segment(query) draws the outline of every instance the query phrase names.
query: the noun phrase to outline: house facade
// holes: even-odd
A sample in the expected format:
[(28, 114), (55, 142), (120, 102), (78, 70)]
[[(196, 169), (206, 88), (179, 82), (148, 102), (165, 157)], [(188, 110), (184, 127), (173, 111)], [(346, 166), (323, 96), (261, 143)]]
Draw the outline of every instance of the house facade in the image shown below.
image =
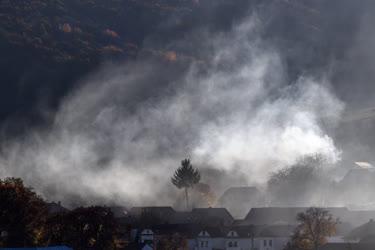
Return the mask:
[(270, 226), (266, 227), (262, 226), (255, 227), (254, 225), (250, 227), (243, 227), (224, 229), (221, 230), (205, 229), (199, 232), (195, 240), (195, 245), (193, 250), (213, 250), (217, 249), (228, 250), (282, 250), (288, 242), (294, 227), (290, 226), (276, 227)]

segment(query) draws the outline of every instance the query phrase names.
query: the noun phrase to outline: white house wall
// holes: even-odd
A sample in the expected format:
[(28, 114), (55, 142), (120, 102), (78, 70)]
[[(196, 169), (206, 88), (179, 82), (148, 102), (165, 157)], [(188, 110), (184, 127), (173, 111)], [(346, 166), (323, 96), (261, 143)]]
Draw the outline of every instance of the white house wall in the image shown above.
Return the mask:
[[(192, 239), (188, 241), (189, 250), (212, 250), (213, 248), (227, 250), (283, 250), (285, 246), (289, 240), (289, 238), (254, 238), (253, 240), (250, 238), (230, 238), (225, 237), (221, 238), (204, 238)], [(228, 243), (231, 241), (233, 242), (235, 241), (238, 243), (237, 247), (228, 247)], [(272, 246), (268, 246), (264, 247), (262, 242), (267, 239), (267, 244), (272, 239)], [(200, 241), (208, 241), (208, 247), (201, 247)], [(254, 247), (251, 246), (252, 242), (254, 243)]]

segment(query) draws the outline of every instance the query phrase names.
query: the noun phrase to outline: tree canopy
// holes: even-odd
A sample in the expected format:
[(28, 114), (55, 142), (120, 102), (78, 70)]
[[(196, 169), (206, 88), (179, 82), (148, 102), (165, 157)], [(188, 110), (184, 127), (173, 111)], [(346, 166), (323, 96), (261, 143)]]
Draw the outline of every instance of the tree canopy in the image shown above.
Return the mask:
[(178, 168), (171, 179), (172, 183), (177, 187), (181, 189), (182, 188), (188, 188), (192, 187), (200, 181), (200, 174), (198, 170), (193, 167), (189, 159), (184, 159), (181, 163), (181, 167)]
[(40, 244), (43, 236), (44, 224), (47, 214), (47, 209), (46, 204), (41, 197), (36, 194), (31, 188), (25, 187), (23, 181), (17, 178), (7, 178), (3, 180), (0, 180), (0, 231), (2, 235), (7, 236), (0, 239), (0, 246), (10, 246), (15, 247), (32, 246)]
[(171, 181), (178, 189), (184, 188), (185, 190), (186, 206), (189, 207), (188, 194), (188, 188), (192, 188), (195, 184), (199, 183), (201, 177), (199, 171), (193, 167), (190, 161), (190, 159), (185, 159), (181, 161), (181, 165), (175, 172), (172, 178), (171, 177)]
[(299, 223), (292, 238), (291, 243), (285, 249), (292, 250), (318, 250), (320, 246), (326, 243), (327, 237), (332, 236), (336, 233), (336, 226), (339, 222), (338, 219), (334, 219), (332, 215), (326, 210), (319, 208), (312, 207), (304, 212), (297, 215), (297, 219)]
[(65, 244), (77, 250), (83, 250), (90, 249), (94, 250), (109, 249), (115, 249), (115, 237), (117, 230), (117, 225), (110, 209), (105, 207), (93, 206), (95, 207), (80, 207), (69, 212), (57, 214), (49, 218), (47, 222), (47, 239), (48, 245), (56, 245)]

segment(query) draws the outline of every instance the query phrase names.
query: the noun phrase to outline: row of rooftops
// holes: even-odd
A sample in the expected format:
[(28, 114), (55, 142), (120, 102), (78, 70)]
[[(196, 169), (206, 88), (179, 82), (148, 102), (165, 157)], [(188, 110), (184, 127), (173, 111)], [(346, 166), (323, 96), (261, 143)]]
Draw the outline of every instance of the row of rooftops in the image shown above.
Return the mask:
[[(253, 226), (295, 226), (297, 222), (296, 218), (297, 214), (306, 211), (309, 207), (272, 207), (252, 208), (243, 219), (237, 220), (230, 214), (226, 208), (195, 208), (190, 211), (177, 211), (169, 206), (134, 207), (130, 209), (124, 207), (116, 206), (118, 207), (110, 207), (115, 217), (119, 220), (120, 224), (127, 225), (136, 225), (137, 219), (146, 213), (151, 214), (159, 219), (157, 224), (162, 224), (165, 228), (169, 225), (180, 225), (181, 228), (193, 226), (191, 225), (226, 228), (235, 227), (239, 230), (247, 230)], [(371, 219), (375, 219), (375, 210), (350, 210), (345, 207), (325, 207), (334, 217), (339, 219), (338, 231), (343, 235), (355, 228), (371, 221), (370, 225), (373, 226), (375, 236), (375, 222)], [(51, 212), (59, 212), (67, 210), (58, 203), (50, 203)]]
[[(236, 220), (233, 217), (226, 208), (195, 208), (190, 211), (184, 212), (180, 211), (176, 211), (171, 207), (134, 207), (129, 210), (125, 208), (115, 207), (113, 210), (116, 217), (139, 217), (143, 214), (148, 213), (159, 218), (161, 223), (166, 224), (200, 224), (213, 225), (236, 226), (259, 225), (297, 225), (296, 215), (299, 213), (306, 211), (309, 207), (273, 207), (251, 208), (250, 210), (244, 219)], [(330, 207), (326, 208), (333, 216), (341, 221), (341, 224), (347, 224), (353, 227), (361, 225), (367, 222), (371, 219), (375, 218), (375, 211), (371, 210), (365, 211), (360, 211), (350, 210), (345, 207)]]

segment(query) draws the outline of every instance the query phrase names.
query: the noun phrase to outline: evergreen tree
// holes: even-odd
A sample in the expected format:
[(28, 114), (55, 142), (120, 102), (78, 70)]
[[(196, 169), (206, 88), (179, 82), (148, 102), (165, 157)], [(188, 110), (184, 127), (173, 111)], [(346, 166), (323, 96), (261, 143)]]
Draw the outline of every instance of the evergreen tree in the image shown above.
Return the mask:
[(182, 187), (185, 191), (186, 208), (189, 209), (189, 200), (188, 189), (191, 188), (200, 181), (200, 174), (198, 170), (193, 167), (189, 159), (184, 159), (181, 163), (181, 165), (175, 172), (172, 178), (171, 179), (172, 182), (177, 188), (182, 189)]

